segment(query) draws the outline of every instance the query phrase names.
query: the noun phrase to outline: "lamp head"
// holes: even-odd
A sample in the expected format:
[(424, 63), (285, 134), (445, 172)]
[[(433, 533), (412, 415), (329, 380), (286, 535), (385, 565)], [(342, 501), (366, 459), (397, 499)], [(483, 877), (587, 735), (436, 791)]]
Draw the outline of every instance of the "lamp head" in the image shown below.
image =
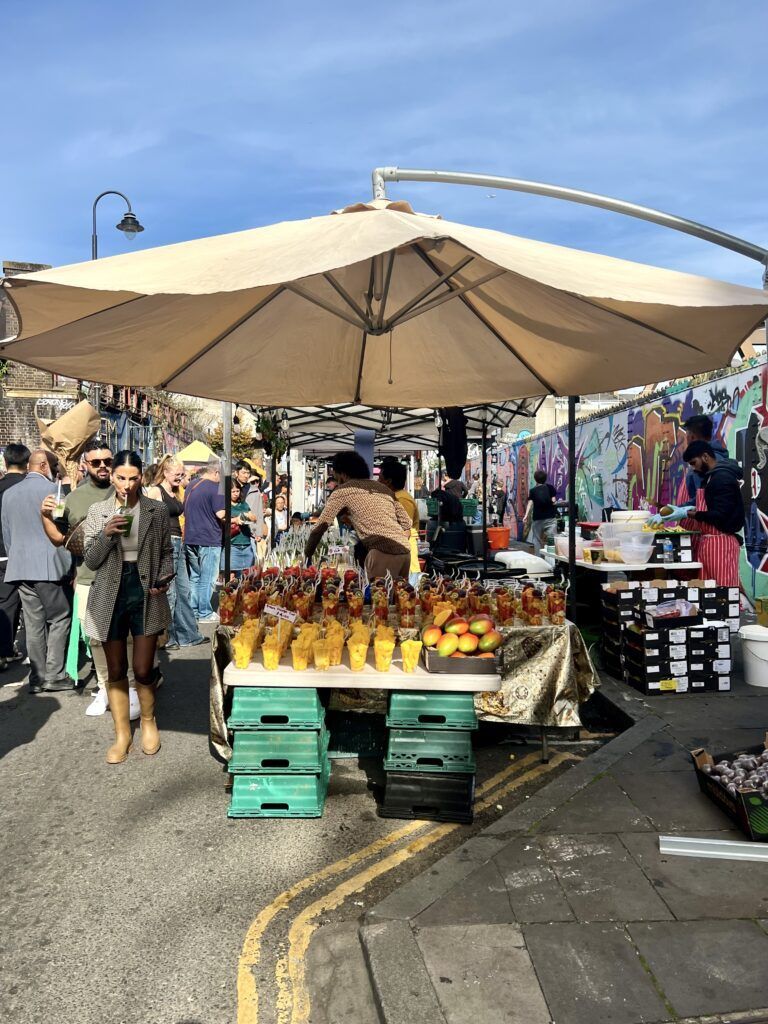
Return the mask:
[(132, 211), (128, 211), (124, 215), (121, 221), (116, 226), (117, 229), (123, 232), (128, 240), (132, 241), (138, 233), (144, 230), (137, 217)]

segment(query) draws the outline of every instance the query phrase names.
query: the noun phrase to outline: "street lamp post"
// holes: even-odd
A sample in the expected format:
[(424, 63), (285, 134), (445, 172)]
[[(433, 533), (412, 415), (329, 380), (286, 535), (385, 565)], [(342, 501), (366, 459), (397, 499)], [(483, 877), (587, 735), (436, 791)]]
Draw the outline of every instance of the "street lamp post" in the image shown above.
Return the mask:
[(137, 234), (145, 230), (132, 210), (130, 200), (122, 193), (115, 190), (106, 190), (97, 196), (93, 204), (92, 217), (92, 260), (96, 260), (98, 256), (98, 245), (96, 215), (97, 205), (102, 198), (108, 195), (116, 195), (122, 198), (127, 205), (127, 210), (122, 219), (115, 227), (123, 232), (129, 241), (133, 241)]

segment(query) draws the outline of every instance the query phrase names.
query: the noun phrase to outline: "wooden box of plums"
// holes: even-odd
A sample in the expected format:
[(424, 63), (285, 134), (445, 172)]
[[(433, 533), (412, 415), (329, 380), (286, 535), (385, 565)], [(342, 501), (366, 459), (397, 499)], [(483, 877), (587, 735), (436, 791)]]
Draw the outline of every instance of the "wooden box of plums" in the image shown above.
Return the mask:
[(768, 843), (768, 733), (764, 745), (730, 753), (713, 756), (702, 748), (691, 751), (697, 776), (701, 790), (729, 816), (751, 840)]

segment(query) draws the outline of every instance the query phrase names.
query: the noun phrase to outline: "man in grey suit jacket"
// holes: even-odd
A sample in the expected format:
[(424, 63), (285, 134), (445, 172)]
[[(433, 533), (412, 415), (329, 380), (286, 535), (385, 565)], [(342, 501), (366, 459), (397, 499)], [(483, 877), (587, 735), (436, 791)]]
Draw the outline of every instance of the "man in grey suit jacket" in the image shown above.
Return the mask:
[(54, 492), (49, 463), (44, 451), (40, 448), (31, 454), (27, 477), (5, 494), (2, 504), (2, 534), (8, 554), (5, 577), (6, 582), (18, 582), (25, 623), (27, 648), (30, 664), (29, 688), (32, 693), (57, 691), (72, 688), (75, 682), (66, 674), (66, 659), (71, 620), (71, 605), (68, 592), (72, 563), (71, 555), (65, 549), (53, 547), (48, 541), (41, 522), (40, 505), (45, 497)]

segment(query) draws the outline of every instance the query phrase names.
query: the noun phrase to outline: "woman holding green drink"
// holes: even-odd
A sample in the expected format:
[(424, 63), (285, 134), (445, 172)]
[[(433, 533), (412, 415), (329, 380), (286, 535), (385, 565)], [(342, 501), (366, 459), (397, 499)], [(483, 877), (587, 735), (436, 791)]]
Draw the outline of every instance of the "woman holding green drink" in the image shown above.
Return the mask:
[(173, 554), (168, 513), (165, 505), (141, 495), (142, 461), (135, 452), (124, 450), (115, 455), (111, 478), (116, 495), (91, 506), (85, 522), (84, 561), (96, 574), (90, 592), (86, 616), (86, 634), (102, 641), (108, 669), (109, 705), (115, 727), (115, 742), (107, 751), (107, 763), (114, 764), (126, 761), (132, 742), (129, 712), (127, 637), (133, 635), (133, 667), (141, 711), (142, 751), (150, 756), (160, 750), (160, 738), (155, 719), (155, 679), (154, 660), (158, 636), (171, 622), (167, 591), (173, 576)]

